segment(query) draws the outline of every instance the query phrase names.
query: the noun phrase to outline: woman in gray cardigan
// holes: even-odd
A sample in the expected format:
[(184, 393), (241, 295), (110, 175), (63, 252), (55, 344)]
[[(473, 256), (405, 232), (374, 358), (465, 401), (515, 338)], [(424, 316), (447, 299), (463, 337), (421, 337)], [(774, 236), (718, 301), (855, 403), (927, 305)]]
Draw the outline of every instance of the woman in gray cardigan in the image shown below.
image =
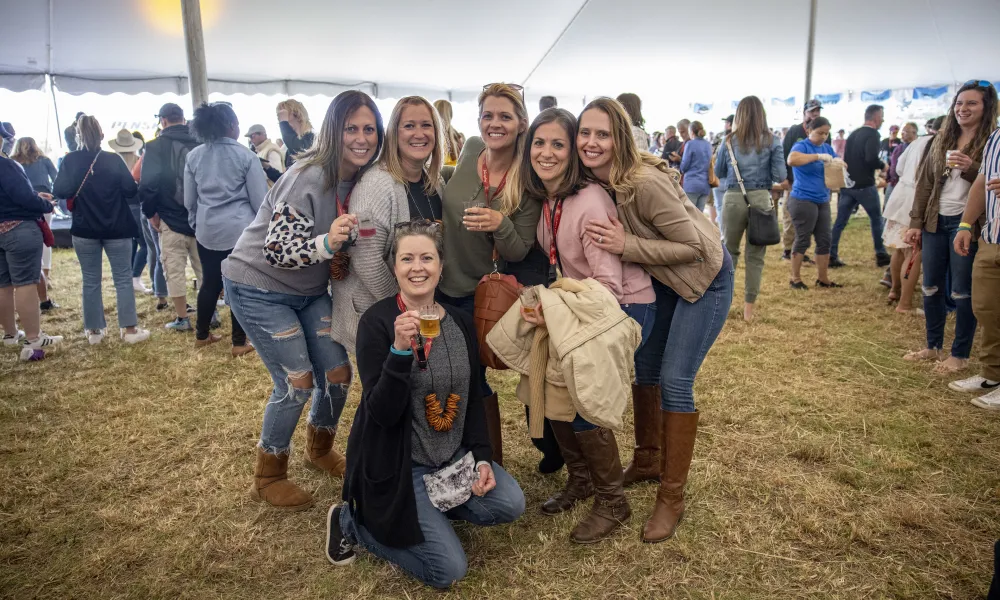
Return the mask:
[(362, 314), (375, 303), (398, 292), (398, 285), (388, 262), (396, 224), (413, 220), (441, 221), (440, 191), (442, 187), (443, 141), (439, 119), (430, 102), (420, 96), (410, 96), (399, 100), (386, 127), (385, 146), (377, 165), (362, 176), (353, 190), (351, 206), (360, 223), (358, 239), (349, 250), (350, 264), (347, 276), (332, 282), (332, 307), (331, 338), (355, 353), (358, 323)]

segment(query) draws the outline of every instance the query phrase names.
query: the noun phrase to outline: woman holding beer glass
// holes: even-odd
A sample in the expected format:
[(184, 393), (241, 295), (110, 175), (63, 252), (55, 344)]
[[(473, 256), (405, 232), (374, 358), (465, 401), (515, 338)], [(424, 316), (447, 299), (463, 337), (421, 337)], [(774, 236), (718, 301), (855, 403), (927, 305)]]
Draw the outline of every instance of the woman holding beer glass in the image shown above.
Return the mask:
[[(659, 477), (660, 485), (652, 515), (643, 530), (643, 541), (653, 543), (671, 538), (684, 512), (684, 490), (692, 458), (699, 414), (694, 405), (693, 382), (705, 357), (721, 330), (732, 302), (734, 269), (731, 257), (722, 244), (714, 224), (687, 199), (678, 183), (671, 177), (664, 162), (650, 154), (640, 153), (632, 138), (628, 116), (617, 101), (599, 97), (586, 106), (579, 119), (577, 145), (586, 175), (614, 190), (618, 218), (591, 220), (586, 233), (598, 247), (621, 257), (623, 261), (638, 262), (652, 277), (657, 300), (654, 330), (636, 358), (637, 383), (654, 388), (659, 384), (660, 405), (652, 411), (636, 402), (636, 464), (644, 478)], [(658, 468), (647, 464), (650, 457), (658, 458)]]
[[(533, 245), (541, 208), (538, 202), (521, 203), (522, 178), (521, 159), (524, 149), (528, 121), (520, 86), (495, 83), (485, 86), (479, 97), (479, 122), (481, 137), (468, 140), (457, 165), (443, 192), (443, 214), (445, 249), (450, 258), (444, 270), (439, 290), (439, 299), (473, 315), (475, 288), (482, 277), (496, 270), (502, 270), (506, 261), (522, 261)], [(483, 366), (479, 376), (495, 462), (502, 464), (502, 440), (498, 398), (488, 384)]]
[(348, 459), (343, 491), (344, 504), (332, 506), (328, 512), (326, 554), (333, 565), (347, 565), (355, 560), (355, 544), (392, 563), (427, 585), (443, 589), (466, 576), (467, 558), (450, 520), (463, 520), (479, 526), (491, 526), (515, 521), (524, 511), (524, 496), (516, 481), (498, 464), (492, 461), (479, 376), (478, 338), (470, 315), (458, 308), (435, 303), (435, 292), (441, 273), (443, 250), (441, 224), (426, 221), (400, 222), (395, 228), (389, 257), (400, 292), (376, 303), (363, 314), (358, 329), (357, 363), (362, 384), (362, 399), (355, 416), (348, 443)]
[(306, 464), (338, 477), (344, 474), (345, 458), (333, 449), (335, 434), (352, 376), (347, 351), (330, 337), (331, 301), (327, 292), (331, 262), (353, 236), (358, 219), (347, 210), (355, 179), (363, 174), (379, 154), (385, 134), (375, 101), (361, 91), (346, 91), (335, 97), (328, 110), (315, 146), (292, 166), (268, 193), (252, 224), (243, 232), (230, 256), (222, 263), (226, 299), (273, 378), (273, 392), (265, 406), (251, 498), (282, 509), (301, 510), (313, 505), (311, 495), (286, 478), (292, 436), (306, 401), (312, 400), (307, 429)]
[[(606, 220), (615, 214), (615, 205), (601, 186), (584, 180), (576, 145), (577, 130), (575, 117), (565, 109), (552, 108), (544, 111), (535, 119), (528, 131), (528, 148), (522, 160), (522, 171), (526, 173), (524, 201), (543, 203), (543, 217), (536, 228), (539, 245), (548, 253), (550, 265), (564, 276), (580, 280), (592, 278), (604, 285), (616, 298), (624, 311), (638, 322), (645, 341), (652, 329), (656, 308), (653, 286), (649, 275), (638, 264), (622, 262), (621, 258), (599, 247), (584, 231), (590, 219)], [(570, 539), (579, 543), (592, 543), (606, 537), (628, 519), (631, 512), (623, 490), (624, 476), (614, 435), (609, 429), (598, 427), (578, 415), (573, 422), (550, 421), (567, 467), (568, 475), (565, 489), (542, 505), (543, 514), (554, 515), (571, 509), (575, 504), (596, 492), (597, 498), (590, 514), (574, 528)], [(527, 298), (522, 295), (523, 318), (533, 324), (544, 325), (543, 306), (534, 306), (530, 294), (535, 288), (526, 288)], [(642, 394), (642, 389), (634, 385), (633, 394)]]
[(440, 174), (444, 155), (442, 128), (430, 103), (421, 96), (402, 97), (394, 108), (386, 128), (385, 146), (377, 164), (363, 175), (353, 190), (350, 210), (360, 219), (359, 235), (354, 244), (346, 250), (350, 256), (349, 267), (343, 277), (332, 281), (332, 309), (331, 336), (351, 352), (355, 351), (358, 321), (365, 310), (377, 301), (395, 294), (399, 291), (388, 260), (395, 225), (412, 220), (440, 221), (442, 213), (440, 194), (443, 184)]
[[(920, 167), (910, 217), (910, 228), (903, 239), (906, 243), (922, 249), (923, 285), (927, 343), (926, 348), (909, 353), (903, 358), (915, 361), (939, 360), (934, 369), (937, 373), (950, 374), (967, 368), (977, 326), (977, 321), (972, 308), (972, 269), (978, 246), (977, 242), (972, 242), (967, 255), (960, 255), (954, 249), (954, 239), (960, 229), (972, 230), (973, 240), (979, 239), (979, 223), (962, 223), (970, 187), (977, 177), (987, 140), (996, 127), (998, 116), (998, 93), (990, 82), (972, 80), (960, 87), (941, 129), (932, 140), (929, 152)], [(955, 335), (949, 357), (943, 354), (943, 345), (947, 314), (945, 303), (947, 293), (956, 303)], [(950, 273), (950, 290), (946, 285), (946, 273)]]

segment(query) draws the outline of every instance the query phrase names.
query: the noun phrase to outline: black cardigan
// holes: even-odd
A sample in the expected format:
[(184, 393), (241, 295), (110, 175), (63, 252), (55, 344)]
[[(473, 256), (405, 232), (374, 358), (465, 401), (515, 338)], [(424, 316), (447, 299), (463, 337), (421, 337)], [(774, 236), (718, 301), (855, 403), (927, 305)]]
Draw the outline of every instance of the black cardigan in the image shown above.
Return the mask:
[[(347, 446), (347, 465), (343, 488), (343, 499), (351, 506), (356, 523), (364, 526), (378, 542), (389, 547), (405, 548), (425, 541), (418, 524), (415, 495), (412, 483), (411, 447), (412, 421), (410, 385), (413, 357), (397, 355), (389, 351), (394, 339), (394, 323), (399, 311), (394, 295), (371, 306), (361, 318), (358, 329), (356, 358), (362, 386), (362, 398), (354, 419)], [(462, 445), (471, 451), (476, 461), (490, 461), (492, 456), (478, 376), (480, 370), (477, 339), (471, 317), (459, 309), (445, 305), (446, 312), (458, 324), (466, 339), (471, 375)]]

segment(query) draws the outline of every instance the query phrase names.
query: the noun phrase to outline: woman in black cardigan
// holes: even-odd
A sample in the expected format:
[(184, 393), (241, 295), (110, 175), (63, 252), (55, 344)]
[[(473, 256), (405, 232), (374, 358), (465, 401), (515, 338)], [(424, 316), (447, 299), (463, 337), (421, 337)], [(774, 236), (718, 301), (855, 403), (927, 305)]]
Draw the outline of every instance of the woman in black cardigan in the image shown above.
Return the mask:
[[(479, 366), (476, 333), (470, 317), (464, 311), (434, 303), (434, 293), (441, 274), (442, 238), (439, 225), (425, 220), (398, 224), (390, 257), (401, 293), (375, 304), (361, 318), (357, 338), (357, 363), (362, 385), (362, 401), (357, 411), (347, 445), (347, 465), (343, 493), (344, 504), (332, 506), (328, 515), (327, 557), (336, 566), (353, 563), (355, 544), (394, 564), (427, 585), (443, 589), (464, 577), (467, 567), (466, 556), (449, 520), (463, 520), (483, 527), (512, 522), (524, 512), (525, 499), (516, 481), (491, 459), (491, 450), (478, 378)], [(431, 313), (439, 317), (440, 334), (431, 340), (419, 336), (420, 315)], [(459, 473), (440, 487), (424, 478), (459, 464)]]

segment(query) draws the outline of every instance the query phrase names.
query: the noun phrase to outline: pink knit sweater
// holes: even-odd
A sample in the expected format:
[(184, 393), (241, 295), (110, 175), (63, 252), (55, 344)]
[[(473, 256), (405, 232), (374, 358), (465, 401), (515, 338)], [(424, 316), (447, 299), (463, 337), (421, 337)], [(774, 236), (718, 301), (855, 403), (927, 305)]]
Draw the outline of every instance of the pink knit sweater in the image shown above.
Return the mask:
[[(609, 216), (618, 216), (613, 202), (600, 185), (592, 183), (575, 195), (564, 200), (556, 244), (563, 276), (581, 280), (591, 277), (603, 284), (616, 298), (620, 304), (651, 303), (656, 300), (650, 277), (639, 265), (621, 261), (620, 257), (598, 248), (584, 231), (589, 220), (607, 220)], [(537, 238), (543, 251), (548, 255), (551, 232), (543, 216), (537, 228)], [(554, 202), (549, 201), (550, 210), (554, 208)]]

